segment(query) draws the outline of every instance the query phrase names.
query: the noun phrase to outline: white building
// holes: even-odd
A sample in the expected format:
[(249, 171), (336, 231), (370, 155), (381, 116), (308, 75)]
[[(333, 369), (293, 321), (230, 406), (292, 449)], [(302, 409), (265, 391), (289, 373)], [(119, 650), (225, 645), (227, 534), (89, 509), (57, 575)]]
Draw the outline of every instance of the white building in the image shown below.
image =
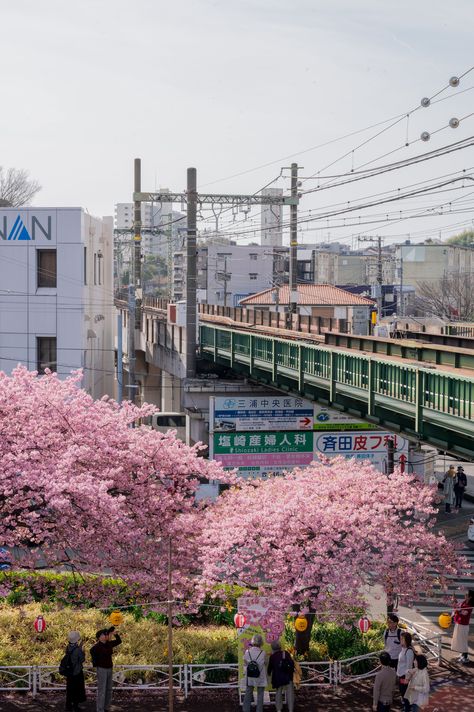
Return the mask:
[[(171, 241), (171, 251), (179, 249), (184, 239), (181, 230), (187, 226), (182, 213), (172, 210), (172, 203), (141, 203), (141, 216), (142, 228), (150, 230), (156, 227), (156, 233), (142, 233), (142, 255), (158, 255), (167, 259)], [(130, 230), (131, 235), (134, 222), (134, 203), (116, 203), (115, 208), (114, 227), (118, 230)], [(127, 242), (125, 237), (121, 242)], [(160, 192), (167, 192), (164, 188)]]
[[(237, 306), (240, 299), (250, 294), (264, 290), (272, 286), (274, 281), (274, 256), (272, 251), (257, 245), (243, 245), (211, 244), (204, 247), (198, 247), (197, 256), (197, 298), (199, 302), (223, 306)], [(182, 252), (176, 252), (173, 257), (173, 296), (175, 300), (183, 299), (185, 295), (186, 281), (186, 255)]]
[(41, 373), (47, 367), (64, 377), (73, 369), (84, 368), (84, 387), (96, 398), (106, 394), (113, 395), (114, 371), (113, 335), (114, 330), (113, 283), (113, 217), (101, 219), (91, 217), (80, 208), (0, 208), (0, 369), (8, 373), (19, 363)]
[[(265, 247), (277, 247), (282, 246), (282, 205), (261, 205), (261, 245)], [(283, 194), (283, 190), (278, 188), (267, 188), (262, 191), (262, 196), (281, 197)]]

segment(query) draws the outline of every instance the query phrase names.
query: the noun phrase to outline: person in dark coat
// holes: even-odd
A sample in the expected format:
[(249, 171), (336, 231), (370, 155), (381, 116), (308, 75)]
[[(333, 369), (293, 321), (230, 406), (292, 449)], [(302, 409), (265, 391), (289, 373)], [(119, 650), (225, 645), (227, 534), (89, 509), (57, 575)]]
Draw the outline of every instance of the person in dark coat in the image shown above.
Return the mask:
[(294, 706), (294, 693), (293, 676), (295, 667), (294, 662), (290, 654), (286, 651), (282, 650), (279, 640), (275, 640), (271, 642), (272, 654), (269, 659), (268, 668), (268, 675), (271, 676), (272, 687), (276, 690), (276, 708), (277, 712), (282, 712), (283, 691), (286, 691), (286, 698), (289, 712), (293, 712)]
[(96, 668), (97, 684), (97, 712), (107, 712), (110, 708), (112, 696), (113, 676), (113, 666), (112, 657), (115, 647), (121, 644), (121, 637), (114, 627), (99, 630), (96, 634), (96, 644), (90, 649), (92, 665)]
[(79, 705), (86, 701), (85, 684), (84, 680), (83, 665), (85, 658), (81, 637), (79, 631), (71, 631), (68, 635), (68, 645), (65, 653), (69, 655), (72, 667), (72, 675), (66, 677), (66, 710), (70, 710), (76, 712), (80, 709)]
[(455, 508), (460, 509), (462, 508), (462, 502), (465, 490), (467, 486), (467, 479), (466, 475), (462, 466), (458, 466), (454, 483), (455, 504)]

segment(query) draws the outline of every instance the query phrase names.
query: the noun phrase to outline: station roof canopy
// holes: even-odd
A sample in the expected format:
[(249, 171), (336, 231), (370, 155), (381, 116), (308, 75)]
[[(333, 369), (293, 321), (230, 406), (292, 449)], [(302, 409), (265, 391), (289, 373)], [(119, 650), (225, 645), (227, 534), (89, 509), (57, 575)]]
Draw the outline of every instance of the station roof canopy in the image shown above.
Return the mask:
[[(298, 292), (298, 304), (308, 306), (365, 306), (370, 307), (374, 306), (374, 301), (329, 284), (303, 284), (297, 286)], [(284, 285), (277, 288), (271, 288), (257, 293), (240, 300), (239, 304), (243, 307), (262, 306), (271, 306), (277, 304), (288, 304), (290, 300), (289, 285)]]

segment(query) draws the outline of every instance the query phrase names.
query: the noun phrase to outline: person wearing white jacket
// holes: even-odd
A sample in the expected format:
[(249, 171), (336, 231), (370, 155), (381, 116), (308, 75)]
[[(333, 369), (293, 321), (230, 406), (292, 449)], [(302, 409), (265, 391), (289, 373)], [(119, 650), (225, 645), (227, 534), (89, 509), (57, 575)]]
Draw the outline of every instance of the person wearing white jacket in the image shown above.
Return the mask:
[[(257, 687), (257, 708), (256, 712), (263, 712), (264, 692), (267, 685), (266, 662), (266, 655), (262, 648), (263, 640), (261, 635), (255, 634), (251, 639), (249, 648), (244, 652), (244, 660), (246, 684), (243, 705), (243, 712), (250, 712), (253, 698), (254, 687)], [(250, 663), (258, 665), (258, 675), (249, 675), (249, 667)]]
[(409, 701), (410, 706), (410, 712), (418, 712), (427, 704), (429, 699), (430, 685), (429, 677), (427, 668), (428, 664), (427, 659), (424, 655), (415, 655), (414, 668), (406, 673), (406, 679), (409, 680), (407, 689), (405, 693), (404, 699)]

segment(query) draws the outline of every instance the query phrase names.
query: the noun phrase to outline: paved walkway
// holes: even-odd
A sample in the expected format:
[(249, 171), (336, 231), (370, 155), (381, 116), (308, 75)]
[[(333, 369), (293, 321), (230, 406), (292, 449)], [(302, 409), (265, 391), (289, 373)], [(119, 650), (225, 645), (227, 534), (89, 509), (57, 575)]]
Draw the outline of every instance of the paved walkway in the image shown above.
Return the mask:
[[(474, 664), (463, 667), (445, 663), (440, 666), (435, 666), (430, 669), (432, 692), (429, 704), (423, 712), (472, 712), (474, 708)], [(341, 686), (334, 690), (324, 690), (320, 689), (302, 690), (297, 693), (295, 712), (356, 712), (371, 709), (372, 679), (349, 685)], [(175, 699), (175, 712), (238, 712), (240, 708), (238, 702), (237, 693), (219, 690), (195, 693), (186, 700), (178, 694)], [(0, 696), (0, 712), (57, 712), (64, 710), (64, 696), (53, 693), (42, 694), (35, 700), (23, 693), (12, 693)], [(167, 695), (159, 693), (121, 693), (116, 694), (110, 712), (159, 712), (167, 710)], [(95, 708), (93, 696), (90, 696), (84, 708), (84, 712), (93, 712)], [(266, 706), (264, 710), (273, 710), (274, 706)]]

